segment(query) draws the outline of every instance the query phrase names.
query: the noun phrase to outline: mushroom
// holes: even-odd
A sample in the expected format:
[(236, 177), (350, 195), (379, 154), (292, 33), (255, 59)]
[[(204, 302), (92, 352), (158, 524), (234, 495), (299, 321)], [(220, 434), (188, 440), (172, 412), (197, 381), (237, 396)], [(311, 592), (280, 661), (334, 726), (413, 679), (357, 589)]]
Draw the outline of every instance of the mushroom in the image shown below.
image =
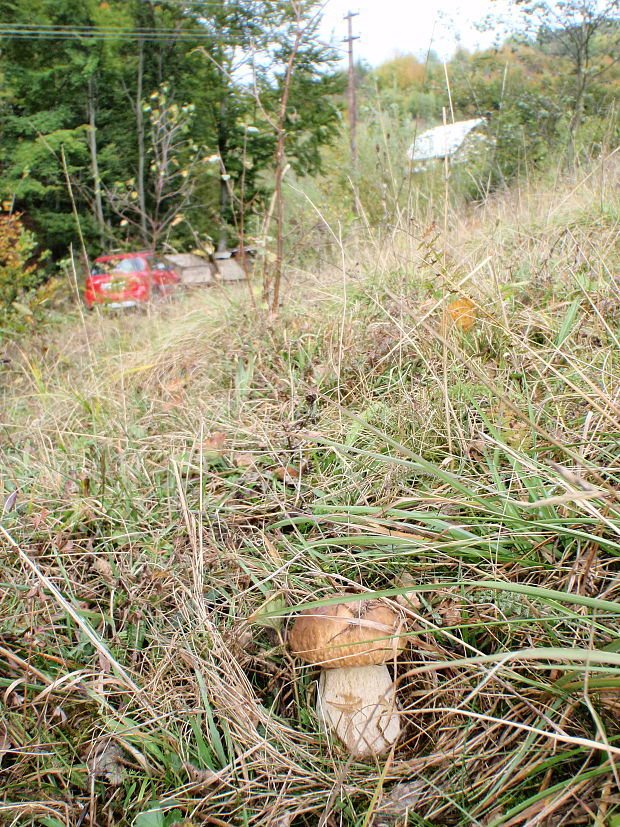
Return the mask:
[(396, 707), (395, 690), (386, 662), (395, 657), (406, 645), (403, 618), (380, 600), (362, 600), (323, 606), (302, 611), (295, 621), (288, 637), (291, 653), (307, 662), (324, 667), (319, 680), (317, 712), (324, 726), (335, 731), (339, 738), (356, 758), (382, 754), (396, 741), (400, 733), (400, 718)]

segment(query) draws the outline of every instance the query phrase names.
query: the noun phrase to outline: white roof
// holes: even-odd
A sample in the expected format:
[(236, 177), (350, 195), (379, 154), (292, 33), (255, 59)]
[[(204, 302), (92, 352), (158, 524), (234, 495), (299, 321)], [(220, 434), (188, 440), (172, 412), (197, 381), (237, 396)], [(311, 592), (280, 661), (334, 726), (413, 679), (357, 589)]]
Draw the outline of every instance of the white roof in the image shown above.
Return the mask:
[(477, 126), (484, 122), (485, 118), (478, 118), (436, 127), (426, 131), (415, 140), (408, 150), (408, 158), (413, 161), (422, 161), (449, 156), (458, 150), (468, 133)]
[(190, 253), (185, 253), (183, 254), (165, 254), (163, 257), (175, 266), (181, 268), (209, 266), (208, 260), (203, 257)]

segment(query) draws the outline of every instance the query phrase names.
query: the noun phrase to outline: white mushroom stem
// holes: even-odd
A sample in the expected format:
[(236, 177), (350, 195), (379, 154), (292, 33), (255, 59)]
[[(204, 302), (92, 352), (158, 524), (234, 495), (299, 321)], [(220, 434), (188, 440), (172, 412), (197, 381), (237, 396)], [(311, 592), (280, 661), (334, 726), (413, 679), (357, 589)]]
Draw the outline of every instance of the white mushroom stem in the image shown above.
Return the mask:
[(324, 666), (319, 682), (318, 713), (326, 728), (334, 731), (355, 756), (364, 757), (385, 752), (400, 735), (400, 721), (395, 699), (395, 689), (385, 662), (394, 659), (407, 643), (402, 616), (379, 599), (338, 602), (327, 598), (325, 605), (304, 610), (297, 617), (289, 633), (289, 645), (292, 653), (309, 663)]
[(395, 688), (388, 669), (385, 665), (369, 665), (364, 666), (324, 669), (320, 675), (317, 708), (319, 716), (326, 728), (334, 731), (352, 754), (359, 758), (384, 753), (397, 739), (401, 731), (400, 718), (396, 707)]

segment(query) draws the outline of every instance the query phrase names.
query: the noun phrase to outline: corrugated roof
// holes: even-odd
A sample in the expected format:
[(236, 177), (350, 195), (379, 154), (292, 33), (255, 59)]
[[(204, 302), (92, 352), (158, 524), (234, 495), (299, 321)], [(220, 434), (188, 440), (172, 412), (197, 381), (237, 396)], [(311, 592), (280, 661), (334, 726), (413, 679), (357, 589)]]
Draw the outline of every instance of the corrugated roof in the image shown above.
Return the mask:
[(485, 121), (484, 117), (436, 127), (426, 131), (415, 140), (408, 151), (408, 158), (412, 161), (424, 161), (452, 155), (457, 151), (470, 131)]

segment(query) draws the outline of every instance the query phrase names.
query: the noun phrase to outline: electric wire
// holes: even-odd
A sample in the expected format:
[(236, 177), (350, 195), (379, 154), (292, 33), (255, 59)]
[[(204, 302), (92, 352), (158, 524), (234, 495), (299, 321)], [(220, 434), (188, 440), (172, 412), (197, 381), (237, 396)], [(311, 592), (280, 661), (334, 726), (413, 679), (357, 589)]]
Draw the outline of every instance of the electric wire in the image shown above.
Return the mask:
[(119, 28), (63, 26), (51, 27), (10, 26), (0, 25), (0, 38), (29, 39), (63, 39), (78, 38), (103, 39), (158, 40), (172, 38), (180, 40), (211, 40), (220, 36), (214, 32), (206, 30), (170, 29), (147, 29), (137, 28), (125, 29)]
[[(221, 33), (205, 30), (172, 29), (168, 28), (157, 29), (139, 28), (126, 29), (91, 26), (41, 26), (37, 27), (24, 24), (17, 24), (12, 26), (0, 25), (0, 38), (43, 40), (66, 40), (75, 38), (87, 40), (133, 40), (156, 41), (171, 39), (182, 41), (212, 41), (221, 42)], [(334, 44), (319, 42), (323, 46), (339, 52), (345, 52), (342, 48)]]

